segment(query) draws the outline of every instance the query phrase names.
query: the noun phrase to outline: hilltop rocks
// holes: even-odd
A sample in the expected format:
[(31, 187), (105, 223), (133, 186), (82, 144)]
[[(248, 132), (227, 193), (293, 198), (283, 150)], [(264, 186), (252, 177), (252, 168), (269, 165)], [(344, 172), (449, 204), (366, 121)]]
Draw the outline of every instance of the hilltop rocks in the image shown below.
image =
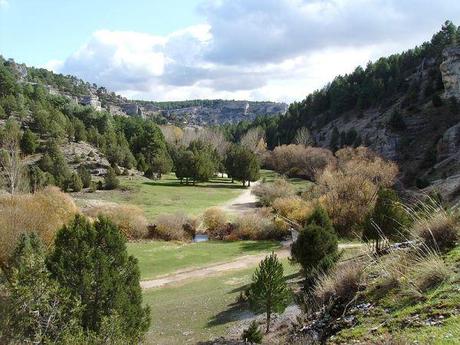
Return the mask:
[(440, 69), (442, 74), (442, 78), (444, 85), (445, 91), (444, 95), (446, 98), (455, 97), (460, 99), (460, 47), (452, 47), (444, 50), (443, 54), (444, 62), (440, 65)]

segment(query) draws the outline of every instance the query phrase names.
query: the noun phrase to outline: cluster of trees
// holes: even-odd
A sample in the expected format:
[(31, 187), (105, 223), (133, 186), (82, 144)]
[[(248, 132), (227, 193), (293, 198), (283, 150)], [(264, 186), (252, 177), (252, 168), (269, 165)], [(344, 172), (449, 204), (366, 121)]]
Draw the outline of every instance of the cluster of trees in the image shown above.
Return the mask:
[(139, 283), (139, 271), (136, 258), (128, 256), (124, 238), (119, 229), (106, 218), (100, 217), (93, 223), (78, 214), (71, 223), (57, 232), (52, 249), (46, 250), (39, 236), (34, 233), (24, 233), (20, 238), (16, 248), (10, 256), (2, 261), (2, 296), (3, 312), (0, 318), (1, 328), (0, 339), (2, 343), (13, 343), (20, 342), (73, 344), (77, 343), (94, 344), (106, 343), (117, 344), (133, 344), (139, 342), (149, 327), (150, 321), (150, 308), (142, 306), (142, 293)]

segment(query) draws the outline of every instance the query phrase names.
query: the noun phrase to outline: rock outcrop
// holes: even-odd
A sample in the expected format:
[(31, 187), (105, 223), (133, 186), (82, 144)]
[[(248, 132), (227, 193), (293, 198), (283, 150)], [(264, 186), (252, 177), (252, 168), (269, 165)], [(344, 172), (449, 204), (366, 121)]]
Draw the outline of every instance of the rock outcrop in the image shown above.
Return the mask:
[(444, 50), (443, 54), (444, 60), (440, 67), (441, 72), (445, 90), (444, 96), (447, 98), (454, 97), (460, 100), (460, 47), (451, 47)]

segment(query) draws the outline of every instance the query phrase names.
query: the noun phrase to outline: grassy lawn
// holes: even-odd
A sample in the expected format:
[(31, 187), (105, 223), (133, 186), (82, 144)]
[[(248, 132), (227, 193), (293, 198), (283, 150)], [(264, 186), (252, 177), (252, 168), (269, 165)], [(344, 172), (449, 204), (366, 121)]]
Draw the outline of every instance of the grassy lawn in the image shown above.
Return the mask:
[(157, 216), (161, 214), (172, 214), (178, 212), (196, 216), (201, 214), (205, 209), (222, 204), (236, 197), (244, 190), (241, 184), (236, 182), (232, 184), (230, 179), (224, 178), (214, 178), (208, 182), (204, 183), (198, 183), (194, 186), (190, 185), (183, 185), (176, 179), (174, 174), (163, 175), (161, 180), (154, 181), (143, 177), (126, 177), (120, 176), (121, 189), (110, 191), (100, 191), (90, 194), (84, 194), (78, 197), (84, 199), (99, 199), (112, 202), (132, 204), (143, 208), (149, 220), (153, 220)]
[[(236, 271), (205, 279), (195, 280), (176, 286), (149, 290), (144, 293), (144, 302), (151, 306), (152, 320), (151, 327), (147, 335), (146, 344), (194, 344), (199, 341), (209, 340), (225, 334), (228, 328), (244, 318), (248, 314), (246, 310), (235, 304), (235, 300), (239, 294), (250, 281), (254, 269)], [(297, 273), (298, 268), (290, 264), (284, 259), (285, 275), (291, 275)]]
[(130, 254), (138, 258), (141, 275), (141, 279), (150, 279), (182, 269), (207, 266), (214, 263), (223, 262), (234, 259), (240, 256), (272, 251), (280, 247), (280, 243), (269, 241), (241, 241), (229, 242), (215, 241), (195, 243), (164, 242), (162, 241), (150, 241), (148, 242), (128, 243), (128, 250)]
[[(297, 178), (287, 178), (287, 181), (291, 183), (293, 185), (297, 192), (301, 192), (305, 190), (306, 190), (307, 186), (311, 184), (312, 182), (303, 179)], [(261, 180), (267, 182), (272, 182), (276, 179), (281, 177), (281, 175), (276, 172), (271, 170), (261, 169)]]

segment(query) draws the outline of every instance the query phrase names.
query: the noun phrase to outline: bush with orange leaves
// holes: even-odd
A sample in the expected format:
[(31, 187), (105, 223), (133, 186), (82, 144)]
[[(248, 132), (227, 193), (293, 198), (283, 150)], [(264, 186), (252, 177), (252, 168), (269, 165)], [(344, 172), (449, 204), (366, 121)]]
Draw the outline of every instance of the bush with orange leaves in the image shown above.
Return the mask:
[(330, 150), (317, 147), (306, 147), (303, 145), (292, 145), (282, 145), (275, 148), (267, 162), (276, 172), (290, 176), (299, 176), (314, 181), (317, 175), (319, 175), (327, 168), (333, 168), (336, 163), (336, 159)]
[(41, 191), (33, 194), (0, 195), (0, 264), (4, 264), (14, 249), (21, 234), (36, 232), (46, 246), (51, 246), (53, 242), (56, 231), (73, 219), (78, 210), (72, 198), (55, 187), (48, 187)]
[(355, 235), (359, 235), (360, 227), (368, 213), (373, 209), (379, 188), (384, 187), (391, 187), (394, 183), (398, 170), (396, 163), (387, 161), (377, 155), (367, 148), (360, 147), (358, 148), (345, 148), (337, 151), (338, 164), (336, 169), (326, 169), (317, 179), (318, 184), (316, 188), (319, 189), (321, 196), (319, 199), (320, 203), (324, 206), (332, 220), (335, 228), (340, 235), (348, 237)]
[(304, 224), (307, 219), (311, 214), (313, 212), (314, 206), (311, 201), (307, 201), (297, 196), (292, 196), (290, 197), (286, 197), (278, 198), (273, 202), (272, 206), (276, 213), (291, 220), (295, 221), (300, 224)]
[(108, 217), (113, 223), (117, 225), (124, 234), (128, 240), (146, 238), (148, 231), (148, 223), (143, 210), (137, 206), (129, 205), (108, 204), (99, 206), (92, 207), (84, 211), (85, 215), (95, 218), (101, 215)]

